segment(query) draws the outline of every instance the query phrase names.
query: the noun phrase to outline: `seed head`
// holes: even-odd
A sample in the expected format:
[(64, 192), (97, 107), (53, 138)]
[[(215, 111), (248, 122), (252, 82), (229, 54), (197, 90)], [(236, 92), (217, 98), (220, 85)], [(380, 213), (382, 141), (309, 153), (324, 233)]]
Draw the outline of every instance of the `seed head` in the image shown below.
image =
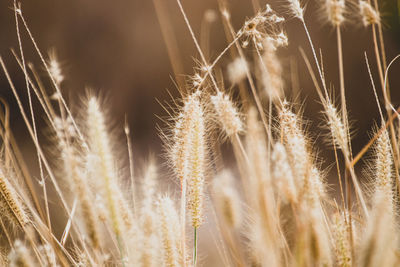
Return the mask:
[(173, 267), (176, 266), (181, 266), (180, 263), (179, 247), (180, 243), (179, 241), (180, 231), (180, 226), (178, 214), (176, 210), (175, 206), (171, 198), (167, 197), (160, 197), (158, 204), (158, 211), (160, 215), (160, 219), (161, 237), (163, 246), (164, 256), (164, 262), (165, 266)]
[(222, 127), (229, 138), (236, 134), (240, 133), (243, 129), (242, 121), (241, 121), (238, 110), (236, 108), (233, 103), (230, 99), (228, 95), (223, 94), (222, 92), (219, 92), (215, 95), (210, 97), (213, 104), (219, 123)]
[(304, 9), (301, 7), (300, 2), (299, 0), (288, 0), (289, 4), (289, 8), (292, 14), (296, 17), (302, 21), (304, 20)]
[(284, 147), (281, 143), (275, 143), (272, 158), (274, 164), (272, 173), (273, 179), (273, 183), (277, 191), (279, 196), (286, 202), (287, 201), (294, 203), (298, 202), (297, 201), (297, 190), (295, 185), (294, 180), (293, 174), (288, 161), (286, 151)]
[(246, 76), (246, 74), (248, 70), (248, 66), (246, 60), (239, 57), (238, 57), (230, 63), (227, 67), (228, 78), (232, 84), (236, 84), (243, 80)]
[(214, 179), (213, 183), (213, 187), (214, 197), (217, 208), (219, 212), (223, 217), (224, 221), (229, 227), (234, 228), (239, 227), (241, 223), (242, 219), (241, 207), (239, 195), (233, 185), (232, 175), (229, 170), (224, 170)]
[(379, 12), (372, 7), (371, 4), (366, 1), (360, 0), (359, 3), (359, 7), (361, 18), (362, 16), (363, 25), (366, 26), (378, 24), (380, 24), (380, 17)]
[(328, 102), (325, 106), (325, 111), (329, 127), (334, 141), (337, 146), (344, 151), (347, 152), (348, 148), (348, 142), (347, 133), (341, 118), (340, 117), (338, 113), (336, 108), (334, 106), (329, 100)]
[(328, 20), (333, 26), (340, 26), (343, 22), (345, 18), (344, 19), (345, 4), (345, 0), (325, 0), (325, 9)]

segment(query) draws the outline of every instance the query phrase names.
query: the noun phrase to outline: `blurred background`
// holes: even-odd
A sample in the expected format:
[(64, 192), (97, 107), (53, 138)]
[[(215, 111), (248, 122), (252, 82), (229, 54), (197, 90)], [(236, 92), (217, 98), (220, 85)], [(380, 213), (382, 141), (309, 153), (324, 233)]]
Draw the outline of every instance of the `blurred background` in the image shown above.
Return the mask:
[[(89, 88), (107, 98), (105, 107), (111, 114), (116, 126), (121, 126), (126, 113), (132, 130), (135, 150), (140, 154), (159, 153), (161, 146), (160, 140), (155, 129), (157, 123), (162, 123), (155, 115), (165, 116), (166, 114), (156, 100), (171, 101), (166, 89), (177, 95), (173, 73), (154, 6), (153, 1), (133, 0), (100, 1), (96, 0), (81, 1), (41, 0), (39, 1), (22, 1), (23, 13), (42, 52), (47, 55), (50, 49), (54, 49), (61, 64), (65, 80), (62, 85), (63, 94), (69, 99), (72, 106), (77, 107), (85, 92), (85, 88)], [(378, 117), (364, 59), (364, 50), (368, 54), (376, 80), (378, 81), (370, 31), (364, 28), (357, 16), (357, 2), (350, 2), (347, 16), (352, 19), (345, 24), (343, 32), (344, 59), (348, 106), (357, 134), (354, 140), (354, 151), (358, 151), (365, 142), (374, 119)], [(286, 87), (290, 90), (290, 60), (295, 60), (298, 66), (302, 100), (306, 101), (305, 108), (305, 115), (312, 118), (320, 108), (315, 92), (298, 49), (299, 45), (305, 48), (307, 54), (311, 56), (302, 27), (296, 19), (289, 19), (284, 27), (289, 39), (289, 47), (280, 50), (281, 60), (287, 75)], [(322, 49), (328, 84), (338, 89), (337, 58), (335, 32), (325, 21), (319, 0), (308, 0), (305, 15), (315, 46)], [(10, 52), (10, 48), (18, 48), (14, 16), (11, 0), (2, 0), (0, 12), (0, 54), (4, 59), (22, 97), (26, 98), (23, 75)], [(193, 74), (194, 59), (199, 58), (175, 0), (160, 1), (175, 34), (184, 74)], [(400, 31), (397, 1), (393, 0), (379, 0), (382, 12), (388, 61), (400, 52)], [(200, 34), (200, 27), (206, 11), (210, 9), (218, 10), (217, 0), (183, 0), (183, 4), (196, 34)], [(16, 109), (16, 104), (4, 75), (0, 73), (0, 95), (6, 98), (12, 109), (11, 119), (13, 130), (23, 137), (20, 142), (25, 142), (27, 133)], [(234, 26), (239, 29), (246, 17), (252, 16), (254, 12), (251, 0), (229, 0)], [(222, 23), (217, 12), (217, 20), (211, 25), (210, 56), (212, 60), (227, 44), (223, 32)], [(21, 30), (27, 61), (33, 62), (45, 81), (45, 73), (25, 31)], [(394, 64), (390, 77), (394, 105), (400, 104), (400, 94), (396, 89), (400, 82), (397, 76), (400, 64)], [(287, 12), (283, 6), (284, 1), (268, 1), (280, 13), (288, 19)], [(222, 70), (231, 59), (228, 55), (222, 61)], [(259, 1), (263, 6), (267, 1)], [(35, 109), (40, 110), (39, 104)]]
[[(179, 95), (175, 83), (175, 79), (153, 1), (147, 0), (86, 0), (82, 1), (42, 0), (38, 1), (22, 1), (22, 11), (39, 46), (46, 56), (50, 50), (56, 51), (65, 79), (61, 86), (65, 97), (74, 111), (83, 103), (88, 89), (106, 99), (102, 108), (110, 113), (110, 124), (115, 128), (121, 144), (126, 143), (122, 131), (126, 114), (131, 128), (135, 160), (135, 164), (141, 165), (151, 152), (161, 163), (162, 144), (155, 126), (164, 124), (157, 116), (166, 117), (166, 113), (158, 102), (171, 101), (168, 91), (175, 97)], [(348, 1), (347, 18), (343, 31), (344, 66), (348, 108), (355, 133), (353, 140), (353, 151), (358, 152), (369, 140), (374, 123), (379, 123), (378, 111), (365, 63), (364, 52), (368, 55), (377, 86), (378, 77), (370, 29), (364, 28), (358, 16), (357, 1)], [(289, 47), (278, 50), (284, 70), (285, 89), (291, 91), (291, 62), (297, 66), (300, 85), (300, 102), (304, 104), (304, 116), (310, 121), (309, 127), (316, 141), (315, 147), (325, 159), (324, 167), (332, 166), (333, 154), (324, 144), (320, 126), (322, 121), (321, 106), (298, 47), (303, 47), (310, 59), (311, 53), (304, 32), (298, 20), (290, 18), (282, 0), (268, 2), (279, 14), (289, 18), (283, 27), (289, 37)], [(327, 23), (319, 0), (308, 0), (305, 16), (315, 47), (322, 51), (327, 82), (331, 88), (335, 88), (338, 96), (339, 82), (335, 31)], [(24, 76), (9, 49), (18, 47), (12, 0), (0, 0), (0, 54), (3, 58), (26, 108), (28, 107)], [(182, 71), (181, 79), (194, 73), (195, 61), (199, 57), (175, 0), (154, 0), (162, 5), (162, 9), (176, 40)], [(181, 0), (195, 32), (199, 37), (205, 14), (214, 9), (217, 16), (210, 29), (210, 60), (214, 59), (227, 45), (216, 0)], [(399, 2), (394, 0), (380, 0), (380, 4), (388, 62), (400, 52)], [(22, 150), (32, 156), (33, 146), (5, 76), (0, 71), (0, 96), (6, 99), (11, 109), (11, 127)], [(252, 0), (228, 0), (234, 26), (237, 31), (246, 19), (254, 14)], [(25, 30), (21, 28), (23, 46), (27, 60), (35, 65), (48, 88), (49, 93), (53, 92), (39, 58), (36, 54)], [(389, 76), (394, 107), (400, 106), (400, 62), (394, 64)], [(224, 74), (231, 59), (228, 55), (221, 60), (220, 66)], [(46, 135), (47, 126), (44, 119), (38, 121), (42, 138)], [(34, 106), (38, 118), (45, 118), (36, 100)], [(37, 165), (28, 155), (26, 159), (32, 166), (33, 173), (37, 173)], [(259, 0), (263, 6), (268, 1)], [(361, 163), (356, 169), (364, 168)], [(381, 96), (379, 85), (377, 93)], [(337, 183), (332, 179), (329, 183)], [(215, 256), (211, 252), (208, 257)]]

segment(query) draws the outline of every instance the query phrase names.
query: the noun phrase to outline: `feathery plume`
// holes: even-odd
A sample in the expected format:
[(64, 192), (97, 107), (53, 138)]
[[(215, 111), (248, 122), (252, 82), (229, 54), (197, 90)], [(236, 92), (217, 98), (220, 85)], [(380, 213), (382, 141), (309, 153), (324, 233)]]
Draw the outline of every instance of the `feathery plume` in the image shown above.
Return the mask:
[(248, 70), (248, 65), (245, 59), (239, 57), (235, 58), (232, 62), (228, 64), (227, 68), (227, 72), (229, 81), (233, 84), (236, 84), (246, 78), (246, 74)]
[(205, 163), (206, 147), (204, 114), (199, 98), (194, 98), (191, 104), (193, 112), (191, 115), (191, 124), (188, 136), (189, 141), (188, 146), (189, 157), (187, 166), (188, 170), (187, 173), (188, 181), (188, 209), (191, 215), (192, 225), (194, 228), (198, 228), (202, 224), (203, 216), (204, 187)]
[(178, 214), (175, 208), (175, 206), (171, 198), (167, 197), (160, 197), (158, 204), (158, 211), (160, 218), (160, 222), (161, 236), (163, 247), (164, 257), (164, 261), (163, 265), (170, 267), (177, 266), (181, 266), (184, 260), (180, 254), (180, 243), (179, 238), (181, 225), (180, 224)]
[(36, 260), (33, 259), (30, 249), (25, 246), (20, 240), (16, 240), (14, 244), (14, 248), (10, 253), (8, 257), (9, 257), (9, 261), (10, 267), (31, 267), (38, 266)]
[(63, 76), (62, 72), (59, 61), (58, 62), (57, 57), (55, 51), (51, 51), (49, 54), (49, 60), (48, 64), (50, 73), (57, 85), (60, 85), (64, 79), (64, 74)]
[(340, 26), (343, 22), (345, 20), (344, 16), (345, 6), (345, 0), (325, 0), (325, 9), (328, 20), (333, 26)]
[(58, 267), (56, 256), (54, 250), (52, 246), (48, 244), (44, 244), (44, 245), (39, 246), (38, 252), (39, 251), (41, 256), (44, 256), (41, 258), (45, 258), (42, 260), (44, 261), (46, 266), (51, 267)]
[(29, 223), (29, 217), (21, 200), (14, 188), (11, 184), (4, 176), (3, 172), (0, 170), (0, 209), (3, 215), (12, 225), (17, 226), (22, 228)]
[(243, 131), (243, 127), (241, 119), (238, 111), (231, 100), (230, 100), (229, 96), (219, 91), (216, 95), (211, 96), (211, 101), (213, 104), (219, 123), (222, 127), (228, 137), (230, 137)]
[(371, 4), (366, 1), (360, 0), (359, 2), (359, 6), (360, 14), (362, 18), (363, 25), (367, 27), (367, 26), (372, 25), (376, 25), (380, 24), (380, 17), (379, 12), (372, 7)]
[(337, 111), (337, 110), (332, 103), (328, 100), (326, 104), (324, 106), (328, 124), (329, 127), (335, 144), (346, 153), (348, 153), (348, 140), (346, 130), (343, 123), (342, 119), (339, 115)]
[(90, 167), (92, 174), (100, 186), (100, 192), (107, 204), (108, 216), (112, 224), (113, 229), (116, 235), (120, 236), (122, 232), (121, 225), (121, 212), (120, 208), (121, 206), (117, 198), (120, 194), (118, 184), (118, 179), (114, 167), (114, 160), (111, 146), (108, 131), (107, 133), (106, 121), (100, 109), (99, 103), (95, 97), (91, 97), (88, 102), (87, 115), (87, 121), (88, 141), (90, 152), (92, 159), (91, 163), (95, 165)]
[(67, 182), (72, 184), (72, 190), (76, 193), (79, 200), (79, 203), (82, 214), (82, 219), (84, 220), (87, 233), (92, 244), (96, 249), (99, 245), (99, 237), (97, 219), (97, 214), (96, 210), (91, 202), (93, 195), (88, 183), (88, 178), (85, 174), (85, 172), (80, 164), (81, 160), (78, 154), (78, 149), (74, 143), (73, 145), (73, 138), (76, 138), (73, 126), (68, 123), (64, 123), (58, 116), (55, 121), (58, 146), (61, 152), (61, 156), (63, 163), (63, 174)]
[(217, 175), (214, 179), (213, 184), (213, 189), (214, 197), (217, 209), (222, 216), (225, 222), (228, 226), (232, 228), (236, 228), (240, 226), (242, 221), (242, 214), (240, 200), (238, 193), (233, 185), (233, 178), (231, 172), (227, 170), (223, 170), (222, 172)]
[(289, 4), (289, 8), (292, 14), (293, 15), (302, 21), (304, 21), (304, 9), (301, 7), (300, 2), (299, 0), (288, 0)]
[(375, 151), (376, 155), (375, 168), (376, 177), (374, 199), (375, 204), (378, 205), (380, 201), (384, 201), (387, 206), (387, 210), (392, 213), (394, 212), (393, 208), (393, 181), (392, 183), (393, 178), (392, 174), (393, 160), (389, 135), (386, 128), (378, 138), (376, 142), (376, 146)]
[(274, 149), (272, 154), (273, 166), (272, 174), (274, 187), (276, 188), (279, 197), (283, 199), (285, 202), (288, 201), (292, 203), (297, 203), (297, 194), (298, 194), (296, 186), (295, 186), (293, 174), (289, 164), (285, 148), (282, 144), (278, 142), (274, 145)]
[(302, 191), (310, 169), (310, 156), (308, 152), (307, 143), (306, 139), (302, 131), (301, 127), (301, 123), (296, 115), (289, 109), (289, 105), (285, 100), (282, 105), (282, 108), (279, 114), (281, 130), (282, 131), (283, 143), (286, 149), (289, 160), (295, 179), (295, 184), (298, 189)]
[[(282, 78), (282, 72), (283, 72), (281, 63), (276, 54), (276, 48), (285, 44), (283, 43), (277, 43), (277, 39), (271, 38), (267, 38), (264, 42), (264, 51), (262, 57), (262, 62), (259, 63), (264, 65), (260, 66), (261, 70), (261, 79), (264, 89), (270, 99), (274, 100), (282, 95), (284, 82)], [(282, 31), (282, 37), (280, 42), (284, 42), (285, 36)], [(287, 37), (286, 39), (286, 45), (287, 43)]]
[(332, 223), (334, 241), (336, 257), (336, 261), (339, 267), (348, 267), (352, 266), (352, 256), (350, 240), (349, 241), (350, 233), (349, 228), (344, 216), (346, 215), (340, 213), (336, 213), (333, 217), (333, 225)]

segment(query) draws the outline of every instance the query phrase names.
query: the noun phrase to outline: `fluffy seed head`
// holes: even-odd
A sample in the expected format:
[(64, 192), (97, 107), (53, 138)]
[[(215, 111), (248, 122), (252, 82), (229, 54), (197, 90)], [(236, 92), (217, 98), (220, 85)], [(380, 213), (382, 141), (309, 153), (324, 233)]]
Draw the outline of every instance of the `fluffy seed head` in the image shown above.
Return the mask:
[(186, 99), (183, 107), (177, 118), (173, 131), (172, 143), (171, 145), (170, 156), (172, 163), (174, 171), (179, 178), (182, 183), (182, 179), (187, 178), (188, 172), (188, 161), (190, 149), (191, 136), (190, 134), (191, 128), (193, 124), (193, 115), (196, 110), (199, 104), (198, 95), (196, 92), (195, 94), (189, 95)]
[(200, 92), (196, 92), (186, 97), (182, 110), (178, 116), (173, 131), (173, 142), (170, 148), (171, 158), (175, 172), (181, 181), (185, 180), (187, 185), (188, 201), (187, 205), (190, 212), (193, 227), (201, 226), (202, 218), (203, 192), (204, 180), (206, 144), (205, 139), (205, 125), (203, 108), (200, 102)]
[(60, 65), (60, 64), (57, 59), (55, 52), (51, 52), (49, 58), (49, 68), (51, 76), (53, 77), (55, 82), (59, 85), (64, 79)]
[(218, 92), (217, 94), (211, 97), (211, 101), (213, 104), (219, 122), (222, 126), (227, 136), (230, 137), (241, 132), (243, 129), (242, 122), (240, 118), (238, 110), (230, 99), (228, 95), (223, 94), (222, 92)]
[(299, 19), (303, 21), (304, 19), (303, 15), (304, 11), (305, 10), (301, 7), (300, 2), (299, 0), (288, 0), (289, 4), (289, 8), (292, 14)]
[(338, 266), (347, 267), (352, 266), (352, 260), (350, 240), (349, 241), (350, 234), (348, 225), (345, 220), (344, 214), (336, 213), (333, 217), (333, 233), (335, 248), (336, 259)]
[(255, 108), (251, 107), (249, 110), (247, 117), (246, 145), (248, 157), (252, 167), (249, 170), (249, 190), (257, 190), (251, 193), (251, 197), (258, 198), (259, 190), (262, 186), (269, 184), (270, 180), (269, 169), (267, 164), (269, 155), (268, 155), (266, 139), (265, 133), (258, 118), (258, 113)]
[(372, 7), (371, 4), (366, 1), (359, 0), (359, 6), (360, 14), (362, 18), (362, 23), (363, 21), (364, 26), (374, 25), (375, 24), (379, 24), (380, 22), (380, 17), (379, 12)]
[(293, 203), (297, 202), (297, 190), (295, 185), (294, 180), (293, 174), (288, 161), (286, 151), (284, 147), (281, 143), (275, 143), (272, 158), (274, 164), (272, 173), (273, 179), (273, 183), (277, 191), (279, 196), (283, 198), (284, 201), (288, 201)]
[(342, 121), (342, 120), (339, 115), (336, 108), (334, 107), (332, 103), (328, 102), (325, 106), (325, 111), (327, 119), (328, 124), (331, 132), (331, 134), (335, 143), (338, 147), (339, 148), (347, 152), (348, 146), (348, 140), (346, 130)]
[(212, 9), (209, 9), (205, 11), (204, 15), (204, 19), (209, 23), (215, 22), (217, 19), (217, 15), (216, 11)]
[(339, 26), (342, 24), (344, 20), (345, 2), (344, 0), (325, 0), (325, 8), (327, 17), (329, 22), (334, 26)]
[[(260, 62), (260, 66), (261, 78), (264, 89), (268, 96), (273, 100), (280, 97), (282, 95), (284, 82), (282, 78), (283, 71), (281, 63), (276, 53), (276, 48), (281, 45), (275, 41), (277, 40), (273, 38), (267, 38), (264, 42), (264, 51), (262, 57), (262, 62)], [(283, 31), (281, 36), (284, 36)]]
[(376, 153), (375, 170), (376, 174), (375, 193), (375, 204), (376, 204), (382, 201), (386, 202), (389, 211), (392, 211), (393, 192), (392, 185), (392, 167), (393, 163), (389, 135), (386, 128), (378, 138), (376, 142)]
[(248, 67), (246, 60), (241, 58), (242, 57), (238, 57), (230, 63), (227, 67), (227, 72), (229, 80), (232, 84), (236, 84), (243, 80), (246, 76), (247, 71)]
[(289, 107), (288, 103), (285, 101), (279, 114), (281, 130), (283, 139), (283, 145), (285, 146), (291, 167), (295, 178), (296, 186), (299, 188), (303, 188), (306, 177), (309, 170), (309, 155), (307, 149), (307, 142), (301, 128), (301, 124), (297, 115), (292, 112)]
[(189, 127), (187, 148), (188, 154), (187, 168), (188, 190), (188, 208), (191, 214), (192, 226), (197, 229), (202, 223), (203, 214), (204, 188), (205, 162), (206, 147), (204, 114), (202, 106), (199, 99), (195, 98), (192, 102), (192, 107), (193, 113), (190, 114), (191, 118), (191, 122)]
[(223, 217), (224, 221), (229, 227), (234, 228), (239, 227), (241, 223), (242, 219), (241, 207), (240, 200), (238, 193), (234, 187), (233, 184), (232, 174), (228, 170), (224, 170), (214, 179), (213, 183), (213, 187), (214, 197), (218, 210)]
[(92, 158), (91, 163), (94, 165), (90, 167), (91, 175), (96, 176), (96, 180), (103, 200), (107, 203), (108, 215), (113, 227), (113, 229), (117, 236), (121, 233), (121, 221), (120, 206), (117, 200), (117, 196), (121, 194), (118, 184), (118, 178), (115, 169), (115, 164), (112, 151), (112, 147), (106, 125), (106, 121), (103, 114), (100, 109), (100, 105), (95, 97), (92, 97), (88, 102), (87, 113), (87, 117), (88, 141), (90, 150), (88, 158)]
[(11, 184), (4, 176), (0, 170), (0, 209), (3, 215), (12, 225), (20, 227), (24, 227), (29, 222), (29, 218), (22, 203), (20, 198), (14, 188)]
[(36, 262), (37, 261), (33, 259), (31, 255), (31, 251), (19, 240), (16, 240), (14, 244), (14, 248), (10, 253), (8, 257), (9, 257), (9, 261), (10, 267), (31, 267), (38, 266)]
[(158, 202), (158, 210), (160, 217), (160, 221), (161, 237), (163, 246), (164, 258), (164, 264), (169, 267), (180, 266), (180, 261), (179, 246), (180, 226), (178, 214), (176, 210), (175, 206), (171, 198), (167, 197), (161, 197)]
[(42, 255), (44, 259), (43, 260), (48, 267), (58, 267), (56, 256), (53, 248), (48, 244), (44, 244), (44, 245), (39, 246), (39, 251), (41, 256)]

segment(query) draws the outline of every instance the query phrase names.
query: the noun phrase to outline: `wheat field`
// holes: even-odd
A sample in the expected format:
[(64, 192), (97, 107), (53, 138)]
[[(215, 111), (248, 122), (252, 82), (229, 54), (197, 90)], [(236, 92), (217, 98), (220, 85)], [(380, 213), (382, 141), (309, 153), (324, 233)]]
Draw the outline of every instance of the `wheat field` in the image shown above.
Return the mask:
[[(157, 102), (163, 110), (153, 128), (163, 145), (163, 153), (139, 159), (132, 141), (135, 137), (126, 117), (124, 123), (114, 123), (110, 112), (113, 108), (102, 95), (88, 89), (79, 103), (71, 103), (64, 87), (65, 81), (75, 79), (66, 75), (54, 49), (47, 54), (36, 39), (40, 32), (33, 32), (29, 25), (32, 18), (25, 16), (24, 5), (15, 0), (9, 2), (15, 21), (16, 46), (9, 53), (17, 63), (22, 77), (18, 80), (0, 54), (1, 80), (7, 82), (29, 138), (30, 150), (20, 143), (12, 126), (13, 112), (5, 98), (0, 97), (0, 136), (1, 140), (0, 159), (0, 266), (326, 266), (400, 266), (400, 224), (399, 211), (400, 189), (400, 110), (390, 92), (396, 91), (396, 74), (390, 71), (399, 57), (387, 58), (384, 37), (385, 27), (378, 0), (315, 0), (318, 9), (306, 8), (308, 3), (297, 0), (284, 0), (270, 4), (255, 0), (247, 2), (256, 11), (237, 27), (233, 22), (229, 0), (216, 0), (217, 8), (205, 11), (200, 35), (194, 28), (187, 10), (187, 1), (173, 0), (196, 52), (193, 56), (193, 73), (183, 73), (173, 28), (163, 0), (152, 0), (173, 71), (174, 92), (168, 91), (170, 99)], [(363, 115), (374, 125), (361, 149), (354, 149), (353, 140), (357, 129), (351, 113), (353, 103), (349, 99), (349, 81), (360, 76), (348, 72), (345, 60), (347, 53), (342, 36), (345, 27), (354, 27), (354, 34), (362, 31), (368, 35), (370, 50), (360, 49), (364, 60), (356, 63), (357, 71), (368, 77), (363, 86), (379, 116)], [(285, 64), (281, 53), (293, 40), (286, 30), (287, 21), (296, 25), (306, 41), (290, 52), (299, 55), (301, 69), (296, 72)], [(320, 13), (321, 22), (335, 41), (327, 52), (316, 46), (307, 15), (311, 12)], [(217, 52), (210, 45), (210, 26), (217, 23), (224, 30), (225, 47)], [(299, 76), (307, 76), (318, 99), (314, 101), (303, 97)], [(307, 118), (303, 111), (312, 101), (318, 104), (318, 115)], [(327, 67), (324, 55), (334, 55), (335, 63)], [(325, 70), (333, 70), (337, 77), (331, 80)], [(310, 119), (317, 121), (318, 128), (310, 127)], [(39, 60), (34, 64), (29, 59), (34, 56)], [(41, 120), (46, 120), (46, 127), (39, 126)]]

